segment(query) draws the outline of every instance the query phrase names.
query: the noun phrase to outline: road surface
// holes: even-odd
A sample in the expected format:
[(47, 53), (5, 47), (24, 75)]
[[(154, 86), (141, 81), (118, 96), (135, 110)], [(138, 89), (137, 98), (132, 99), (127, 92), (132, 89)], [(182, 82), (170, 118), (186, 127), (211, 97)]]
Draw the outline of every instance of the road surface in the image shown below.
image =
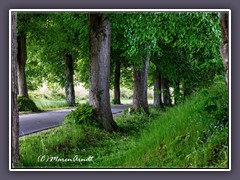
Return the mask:
[[(35, 133), (41, 131), (49, 129), (57, 126), (61, 124), (64, 120), (65, 115), (71, 112), (74, 108), (70, 109), (66, 109), (53, 111), (42, 112), (40, 113), (24, 114), (19, 116), (19, 137)], [(111, 111), (112, 109), (113, 116), (115, 116), (119, 114), (125, 109), (131, 106), (129, 105), (117, 105), (115, 106), (111, 106)]]

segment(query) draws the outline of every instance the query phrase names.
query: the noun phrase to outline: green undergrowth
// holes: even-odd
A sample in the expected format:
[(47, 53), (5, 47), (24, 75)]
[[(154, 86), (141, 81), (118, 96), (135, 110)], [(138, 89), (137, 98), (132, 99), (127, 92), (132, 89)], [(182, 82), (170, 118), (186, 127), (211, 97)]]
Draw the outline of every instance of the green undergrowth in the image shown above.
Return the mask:
[(41, 111), (37, 106), (34, 101), (30, 98), (22, 97), (23, 96), (19, 96), (17, 97), (18, 107), (19, 111), (32, 112), (37, 112)]
[(65, 95), (56, 91), (50, 93), (48, 92), (42, 92), (35, 90), (37, 91), (31, 91), (28, 93), (30, 98), (34, 101), (37, 107), (43, 110), (52, 110), (61, 109), (70, 108), (76, 105), (85, 103), (87, 102), (87, 98), (86, 97), (82, 97), (76, 96), (75, 99), (76, 104), (71, 106), (67, 104), (65, 97)]
[(75, 110), (71, 111), (70, 113), (65, 116), (65, 121), (64, 123), (76, 124), (80, 124), (85, 122), (88, 121), (92, 121), (93, 119), (93, 110), (92, 106), (89, 105), (89, 103), (85, 103), (85, 104), (78, 105)]
[[(126, 113), (120, 116), (114, 117), (121, 130), (120, 132), (109, 133), (93, 124), (87, 123), (78, 124), (74, 123), (65, 123), (61, 126), (51, 130), (26, 137), (20, 138), (20, 161), (19, 168), (228, 168), (228, 105), (225, 88), (224, 84), (217, 84), (212, 87), (198, 92), (187, 100), (184, 104), (180, 104), (174, 107), (168, 107), (163, 110), (154, 107), (150, 107), (150, 115), (148, 116), (142, 113), (134, 113), (130, 114)], [(64, 158), (66, 162), (62, 162)]]
[(166, 110), (166, 112), (152, 122), (141, 134), (134, 147), (129, 147), (129, 150), (124, 152), (120, 151), (113, 156), (102, 163), (102, 168), (110, 164), (114, 167), (119, 167), (143, 168), (147, 167), (158, 168), (228, 168), (228, 104), (224, 85), (220, 84), (213, 87), (209, 90), (204, 90), (196, 94), (193, 98), (188, 99), (186, 103)]

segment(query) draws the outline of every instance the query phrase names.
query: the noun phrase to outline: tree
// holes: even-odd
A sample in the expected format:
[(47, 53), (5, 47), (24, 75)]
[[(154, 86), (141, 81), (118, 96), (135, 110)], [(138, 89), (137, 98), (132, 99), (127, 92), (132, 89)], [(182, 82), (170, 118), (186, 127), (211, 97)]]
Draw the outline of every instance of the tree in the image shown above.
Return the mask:
[(72, 55), (71, 55), (66, 52), (65, 52), (64, 56), (65, 64), (65, 88), (66, 100), (69, 106), (70, 105), (74, 105), (75, 103), (75, 98), (74, 85), (73, 74), (74, 76), (73, 62)]
[(121, 104), (120, 95), (120, 83), (121, 67), (121, 63), (118, 59), (115, 63), (114, 76), (114, 95), (113, 104)]
[(28, 91), (26, 79), (25, 69), (27, 58), (26, 38), (27, 34), (27, 28), (24, 28), (28, 26), (28, 17), (25, 16), (20, 14), (18, 19), (18, 23), (20, 23), (20, 30), (19, 30), (17, 39), (18, 45), (18, 51), (17, 68), (18, 86), (18, 91), (21, 96), (28, 98)]
[(148, 13), (137, 14), (133, 13), (134, 14), (130, 14), (124, 15), (125, 21), (125, 26), (124, 37), (126, 38), (125, 49), (125, 54), (132, 65), (134, 72), (133, 71), (134, 85), (133, 106), (135, 111), (138, 111), (141, 107), (145, 113), (149, 115), (149, 110), (147, 94), (147, 90), (148, 86), (147, 82), (148, 76), (148, 72), (150, 57), (153, 51), (156, 44), (156, 36), (155, 36), (157, 32), (152, 25), (154, 24), (148, 20), (153, 18), (154, 14)]
[(90, 79), (89, 98), (90, 104), (94, 109), (94, 115), (96, 119), (107, 131), (111, 132), (117, 129), (117, 125), (113, 119), (110, 104), (109, 84), (110, 68), (110, 22), (108, 18), (102, 14), (89, 14), (90, 42)]
[(144, 63), (142, 68), (139, 70), (135, 69), (133, 74), (134, 78), (134, 87), (133, 102), (133, 106), (135, 111), (137, 111), (142, 108), (146, 114), (149, 114), (149, 110), (147, 94), (147, 90), (148, 86), (147, 84), (148, 74), (148, 70), (150, 58), (148, 55)]
[[(73, 79), (74, 73), (74, 65), (73, 67), (74, 60), (73, 56), (76, 52), (76, 48), (77, 44), (76, 45), (77, 39), (76, 34), (79, 28), (75, 26), (77, 19), (72, 13), (56, 13), (52, 14), (49, 14), (42, 17), (43, 25), (42, 23), (42, 28), (44, 31), (44, 36), (45, 42), (41, 43), (44, 49), (43, 52), (47, 54), (46, 69), (50, 68), (51, 70), (52, 76), (48, 76), (47, 80), (54, 83), (55, 79), (54, 76), (60, 76), (60, 85), (65, 86), (65, 96), (67, 104), (71, 106), (75, 104), (74, 77)], [(64, 71), (64, 73), (60, 72)]]
[(221, 30), (222, 34), (222, 42), (223, 42), (220, 48), (221, 55), (223, 60), (223, 62), (225, 69), (226, 83), (227, 93), (229, 90), (229, 78), (228, 80), (229, 72), (229, 41), (229, 37), (228, 32), (229, 34), (228, 23), (228, 13), (224, 12), (221, 12), (220, 21)]
[(170, 103), (171, 101), (169, 90), (170, 87), (175, 89), (171, 92), (171, 96), (177, 101), (174, 102), (181, 102), (181, 98), (184, 98), (200, 88), (209, 86), (213, 82), (215, 74), (221, 74), (221, 70), (219, 66), (220, 55), (218, 51), (219, 43), (220, 28), (218, 25), (219, 18), (218, 13), (198, 12), (172, 12), (174, 13), (159, 12), (147, 13), (135, 13), (127, 14), (121, 13), (117, 14), (115, 19), (120, 25), (116, 26), (124, 33), (124, 42), (121, 47), (123, 47), (124, 53), (121, 53), (130, 64), (129, 68), (140, 70), (144, 65), (143, 57), (146, 58), (147, 52), (151, 52), (151, 62), (153, 62), (162, 76), (167, 81), (162, 81), (163, 85), (162, 88), (166, 90), (161, 92), (165, 95), (165, 103)]
[(127, 66), (125, 58), (124, 54), (123, 56), (124, 50), (124, 44), (126, 41), (124, 35), (124, 22), (123, 24), (122, 14), (117, 13), (115, 14), (109, 14), (108, 16), (111, 22), (111, 41), (115, 43), (111, 43), (111, 54), (110, 59), (111, 57), (110, 65), (111, 63), (110, 73), (110, 77), (111, 77), (110, 81), (110, 85), (111, 89), (113, 86), (114, 94), (113, 104), (121, 104), (121, 94), (120, 85), (123, 81), (123, 77), (125, 74), (123, 71)]
[[(76, 59), (81, 57), (83, 53), (81, 52), (86, 52), (88, 50), (82, 48), (82, 42), (86, 42), (88, 39), (84, 37), (86, 32), (87, 23), (83, 22), (86, 20), (86, 14), (81, 14), (71, 13), (67, 13), (61, 13), (39, 14), (31, 14), (31, 19), (35, 22), (34, 25), (29, 28), (29, 38), (28, 49), (35, 53), (29, 52), (30, 58), (35, 58), (35, 60), (30, 60), (31, 65), (27, 68), (28, 72), (28, 79), (38, 79), (35, 76), (36, 72), (49, 83), (58, 83), (61, 87), (65, 87), (66, 100), (69, 106), (75, 104), (74, 77), (74, 63)], [(36, 63), (38, 60), (39, 69), (33, 68), (31, 67), (34, 71), (34, 73), (31, 72), (30, 66)], [(86, 48), (87, 43), (83, 44)], [(41, 83), (41, 80), (36, 81)], [(46, 73), (41, 73), (44, 71)]]
[(170, 93), (169, 84), (170, 86), (169, 80), (167, 79), (163, 76), (161, 76), (161, 87), (163, 103), (166, 105), (170, 105), (171, 104)]
[(11, 16), (12, 20), (11, 27), (11, 147), (12, 163), (12, 167), (16, 165), (18, 163), (19, 159), (19, 118), (18, 113), (17, 94), (17, 56), (18, 52), (17, 41), (17, 14), (16, 12), (12, 12)]
[(161, 76), (159, 71), (157, 70), (156, 69), (153, 75), (154, 87), (154, 102), (153, 104), (154, 106), (163, 108), (163, 105), (161, 95), (162, 94), (161, 91)]

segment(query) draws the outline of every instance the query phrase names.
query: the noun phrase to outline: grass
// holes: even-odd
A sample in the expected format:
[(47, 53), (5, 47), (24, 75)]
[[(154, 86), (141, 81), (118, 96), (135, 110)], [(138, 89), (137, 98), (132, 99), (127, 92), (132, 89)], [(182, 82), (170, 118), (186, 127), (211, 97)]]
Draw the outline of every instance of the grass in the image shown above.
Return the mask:
[[(150, 116), (143, 114), (126, 114), (116, 117), (116, 121), (123, 131), (115, 132), (111, 134), (93, 125), (86, 125), (64, 124), (58, 128), (26, 137), (20, 138), (20, 168), (228, 168), (228, 121), (227, 100), (224, 84), (217, 84), (210, 88), (197, 93), (188, 99), (184, 104), (180, 104), (172, 108), (169, 107), (163, 110), (152, 107), (150, 109)], [(62, 161), (72, 159), (78, 157), (86, 161), (68, 161), (64, 162)]]
[[(73, 106), (69, 106), (66, 101), (65, 99), (59, 99), (55, 100), (51, 99), (52, 100), (42, 99), (35, 99), (34, 101), (39, 108), (43, 110), (52, 110), (59, 109), (70, 108)], [(85, 100), (81, 100), (77, 101), (79, 105), (80, 104), (83, 104), (87, 102), (86, 98)]]
[[(64, 98), (55, 98), (57, 99), (51, 98), (47, 98), (49, 99), (45, 98), (41, 97), (42, 98), (33, 98), (33, 100), (38, 108), (41, 110), (54, 110), (58, 109), (71, 108), (71, 106), (69, 106)], [(87, 102), (87, 99), (82, 99), (76, 98), (76, 102), (80, 104), (83, 104)], [(28, 112), (20, 112), (20, 114), (23, 114)]]
[(56, 100), (40, 99), (35, 99), (34, 101), (39, 108), (43, 110), (57, 109), (59, 108), (70, 107), (67, 104), (66, 100), (62, 99), (60, 100)]

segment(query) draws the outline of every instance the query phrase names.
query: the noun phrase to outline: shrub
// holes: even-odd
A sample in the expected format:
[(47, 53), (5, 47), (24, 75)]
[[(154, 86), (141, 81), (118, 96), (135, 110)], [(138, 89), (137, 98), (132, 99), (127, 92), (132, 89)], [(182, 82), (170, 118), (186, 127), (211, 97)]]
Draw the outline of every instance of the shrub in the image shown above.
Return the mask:
[(66, 123), (70, 123), (79, 124), (83, 123), (84, 121), (87, 122), (92, 120), (93, 118), (93, 110), (92, 106), (89, 105), (89, 103), (84, 103), (86, 104), (82, 104), (78, 106), (77, 106), (75, 110), (71, 111), (71, 113), (70, 113), (65, 116), (66, 120)]
[(205, 102), (205, 104), (204, 109), (208, 117), (216, 121), (215, 122), (215, 123), (224, 125), (224, 126), (228, 124), (228, 99), (226, 91), (224, 86), (219, 86), (218, 84), (213, 91), (214, 95), (210, 95)]
[(40, 111), (38, 107), (36, 105), (32, 99), (20, 96), (17, 97), (19, 111), (27, 111), (36, 112)]

